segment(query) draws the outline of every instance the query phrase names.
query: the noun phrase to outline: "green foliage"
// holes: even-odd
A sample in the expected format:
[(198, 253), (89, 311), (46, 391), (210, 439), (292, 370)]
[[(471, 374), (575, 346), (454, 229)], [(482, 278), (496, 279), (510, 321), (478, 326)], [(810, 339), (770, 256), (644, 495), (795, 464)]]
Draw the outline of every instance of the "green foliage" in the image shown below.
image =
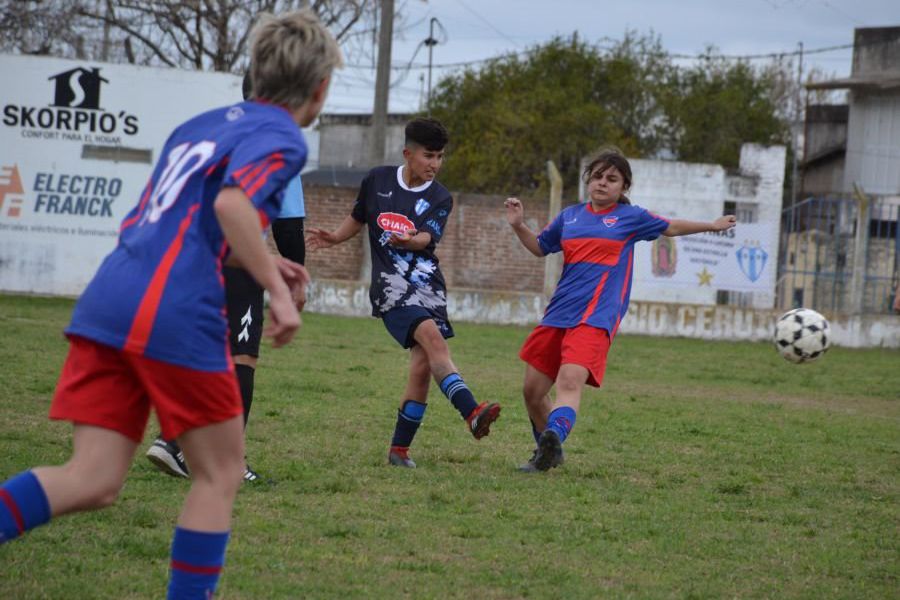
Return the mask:
[(432, 102), (432, 114), (443, 121), (451, 132), (450, 153), (441, 178), (451, 188), (472, 192), (532, 195), (546, 192), (546, 160), (553, 160), (561, 172), (566, 190), (577, 189), (581, 158), (611, 144), (632, 157), (672, 156), (683, 161), (719, 163), (731, 167), (736, 167), (742, 142), (785, 143), (787, 128), (782, 118), (784, 98), (774, 92), (783, 88), (785, 68), (782, 64), (756, 70), (747, 64), (729, 62), (713, 56), (687, 69), (678, 69), (656, 36), (630, 33), (607, 50), (580, 40), (576, 34), (569, 38), (557, 38), (528, 52), (523, 58), (513, 54), (490, 62), (478, 70), (470, 69), (440, 81)]
[[(273, 484), (244, 487), (238, 496), (220, 597), (232, 599), (354, 598), (896, 598), (900, 539), (896, 534), (900, 511), (900, 399), (897, 395), (898, 350), (833, 348), (820, 362), (797, 366), (780, 359), (770, 345), (619, 335), (613, 345), (603, 389), (587, 391), (561, 468), (535, 477), (514, 470), (530, 455), (533, 442), (520, 394), (523, 368), (516, 355), (528, 328), (457, 324), (452, 357), (478, 398), (500, 401), (505, 409), (488, 438), (475, 442), (450, 404), (432, 386), (430, 406), (411, 453), (421, 467), (411, 472), (386, 466), (386, 456), (408, 361), (377, 320), (309, 315), (295, 343), (282, 350), (263, 347), (247, 441), (248, 459)], [(165, 588), (171, 532), (189, 483), (157, 473), (142, 456), (142, 445), (117, 504), (107, 510), (64, 517), (0, 548), (0, 598), (160, 598)], [(67, 345), (60, 333), (71, 313), (72, 301), (0, 296), (0, 481), (35, 464), (55, 464), (69, 457), (71, 426), (45, 418)]]
[(738, 166), (741, 145), (747, 141), (768, 145), (789, 143), (787, 123), (778, 114), (779, 109), (772, 92), (779, 87), (781, 72), (773, 69), (754, 70), (749, 64), (742, 62), (734, 63), (710, 54), (706, 59), (690, 68), (675, 71), (671, 85), (672, 95), (664, 100), (669, 121), (671, 149), (680, 160), (721, 164), (727, 167)]

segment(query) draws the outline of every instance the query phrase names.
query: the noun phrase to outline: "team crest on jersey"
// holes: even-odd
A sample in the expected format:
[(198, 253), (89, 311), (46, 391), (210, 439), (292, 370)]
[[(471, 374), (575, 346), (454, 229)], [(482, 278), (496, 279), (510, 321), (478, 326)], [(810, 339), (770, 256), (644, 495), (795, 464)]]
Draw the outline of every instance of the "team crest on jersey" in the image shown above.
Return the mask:
[(614, 216), (610, 216), (602, 219), (602, 221), (606, 226), (611, 228), (612, 227), (616, 225), (618, 221), (618, 217)]
[(422, 215), (430, 207), (430, 203), (423, 198), (417, 200), (415, 207), (415, 211), (416, 215)]
[(382, 246), (386, 244), (392, 233), (404, 233), (411, 229), (415, 229), (414, 223), (406, 216), (398, 213), (390, 212), (380, 213), (376, 220), (377, 224), (383, 229), (383, 233), (380, 237), (380, 242)]

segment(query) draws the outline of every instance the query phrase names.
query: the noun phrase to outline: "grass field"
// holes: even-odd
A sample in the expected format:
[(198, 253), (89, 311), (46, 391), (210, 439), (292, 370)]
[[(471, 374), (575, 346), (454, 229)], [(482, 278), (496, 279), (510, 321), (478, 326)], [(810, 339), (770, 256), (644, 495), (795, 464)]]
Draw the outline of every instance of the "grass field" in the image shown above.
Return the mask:
[[(490, 436), (477, 443), (469, 437), (453, 407), (432, 387), (431, 407), (411, 452), (421, 468), (406, 471), (386, 466), (385, 459), (407, 361), (376, 320), (308, 315), (296, 344), (281, 351), (264, 348), (248, 435), (248, 455), (254, 467), (275, 483), (243, 488), (236, 506), (233, 536), (218, 598), (898, 598), (900, 582), (900, 351), (833, 349), (818, 363), (796, 366), (781, 360), (769, 345), (621, 336), (612, 349), (604, 389), (588, 391), (562, 468), (540, 475), (520, 475), (514, 467), (529, 457), (533, 444), (519, 392), (523, 367), (515, 356), (527, 328), (459, 324), (451, 346), (455, 360), (478, 398), (502, 401), (505, 410)], [(62, 518), (0, 549), (0, 598), (160, 598), (166, 585), (170, 534), (188, 482), (160, 475), (140, 455), (115, 508)], [(72, 311), (70, 301), (0, 296), (0, 480), (34, 465), (63, 461), (70, 450), (70, 425), (46, 421), (46, 411), (67, 346), (60, 333)]]

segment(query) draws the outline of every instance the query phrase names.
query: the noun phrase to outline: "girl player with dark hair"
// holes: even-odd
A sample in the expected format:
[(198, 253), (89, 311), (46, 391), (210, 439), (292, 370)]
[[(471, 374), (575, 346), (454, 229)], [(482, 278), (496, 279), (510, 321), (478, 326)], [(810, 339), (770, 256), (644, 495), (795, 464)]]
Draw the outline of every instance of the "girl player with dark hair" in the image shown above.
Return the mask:
[[(663, 218), (632, 204), (625, 194), (631, 187), (633, 173), (627, 160), (618, 150), (606, 150), (593, 159), (583, 173), (589, 198), (586, 202), (567, 207), (538, 235), (525, 226), (522, 202), (515, 198), (508, 198), (505, 203), (508, 222), (523, 245), (535, 256), (542, 257), (555, 252), (563, 252), (565, 267), (542, 320), (527, 339), (518, 355), (526, 364), (523, 395), (537, 446), (531, 459), (520, 469), (524, 471), (546, 471), (561, 464), (563, 458), (562, 445), (574, 426), (584, 385), (599, 387), (603, 379), (609, 347), (627, 310), (632, 280), (634, 245), (639, 241), (652, 241), (661, 235), (679, 236), (710, 231), (723, 231), (736, 226), (735, 216), (722, 216), (711, 222), (701, 222)], [(556, 399), (552, 402), (548, 394), (555, 383)]]

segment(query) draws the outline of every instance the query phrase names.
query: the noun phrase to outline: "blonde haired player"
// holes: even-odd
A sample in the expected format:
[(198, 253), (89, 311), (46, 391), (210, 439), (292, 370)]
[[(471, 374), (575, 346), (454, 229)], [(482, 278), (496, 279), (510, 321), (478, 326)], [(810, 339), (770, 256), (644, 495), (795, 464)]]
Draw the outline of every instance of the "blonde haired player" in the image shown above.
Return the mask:
[(233, 503), (244, 469), (242, 407), (228, 345), (221, 268), (227, 261), (242, 265), (270, 294), (269, 334), (277, 347), (289, 342), (301, 323), (291, 295), (309, 279), (301, 265), (274, 259), (263, 242), (262, 226), (278, 214), (285, 186), (306, 162), (307, 148), (299, 127), (310, 124), (323, 107), (332, 70), (342, 63), (338, 44), (310, 10), (278, 16), (262, 15), (252, 35), (251, 66), (259, 102), (246, 102), (206, 112), (183, 123), (169, 137), (140, 200), (122, 222), (117, 247), (108, 255), (77, 303), (67, 333), (71, 346), (51, 405), (50, 418), (73, 421), (73, 455), (65, 465), (27, 470), (0, 485), (0, 542), (10, 540), (58, 515), (108, 506), (116, 499), (145, 428), (151, 406), (156, 411), (164, 437), (178, 440), (192, 469), (192, 482), (174, 533), (168, 598), (208, 598), (215, 592), (228, 540)]

